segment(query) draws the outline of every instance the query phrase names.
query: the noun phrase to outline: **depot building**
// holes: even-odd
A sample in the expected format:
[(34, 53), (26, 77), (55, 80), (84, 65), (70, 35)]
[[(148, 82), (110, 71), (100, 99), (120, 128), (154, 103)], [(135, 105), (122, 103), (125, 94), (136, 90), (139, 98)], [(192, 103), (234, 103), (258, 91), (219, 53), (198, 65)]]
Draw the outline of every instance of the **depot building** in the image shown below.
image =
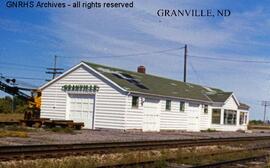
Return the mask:
[(77, 122), (84, 122), (86, 129), (107, 129), (130, 130), (152, 131), (171, 130), (176, 130), (197, 131), (211, 129), (222, 131), (227, 131), (246, 130), (249, 117), (249, 106), (239, 101), (233, 92), (226, 92), (220, 89), (202, 86), (148, 74), (143, 66), (138, 67), (136, 72), (119, 69), (87, 62), (81, 62), (53, 80), (40, 87), (42, 94), (41, 117), (46, 118), (66, 120), (73, 120)]

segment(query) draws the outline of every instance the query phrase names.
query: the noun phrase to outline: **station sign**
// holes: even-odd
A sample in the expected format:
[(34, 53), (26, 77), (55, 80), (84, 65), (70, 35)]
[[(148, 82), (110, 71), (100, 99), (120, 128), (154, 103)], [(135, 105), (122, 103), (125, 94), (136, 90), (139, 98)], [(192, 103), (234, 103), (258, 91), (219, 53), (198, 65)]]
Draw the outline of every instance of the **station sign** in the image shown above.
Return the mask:
[(76, 85), (68, 84), (70, 85), (66, 85), (62, 86), (62, 91), (69, 92), (97, 92), (99, 91), (99, 87), (95, 85)]

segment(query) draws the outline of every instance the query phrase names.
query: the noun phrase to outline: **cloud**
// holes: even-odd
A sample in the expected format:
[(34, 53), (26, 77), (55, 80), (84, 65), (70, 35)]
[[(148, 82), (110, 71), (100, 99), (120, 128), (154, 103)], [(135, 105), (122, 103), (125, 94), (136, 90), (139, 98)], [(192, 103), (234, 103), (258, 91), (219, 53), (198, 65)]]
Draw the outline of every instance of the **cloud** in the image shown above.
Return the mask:
[[(159, 17), (155, 14), (159, 8), (175, 9), (179, 8), (184, 9), (207, 9), (228, 8), (228, 4), (223, 1), (210, 0), (204, 1), (190, 1), (185, 0), (181, 1), (174, 0), (166, 1), (138, 1), (134, 2), (136, 8), (130, 9), (78, 9), (50, 10), (48, 13), (48, 24), (34, 24), (18, 21), (0, 20), (0, 29), (7, 31), (12, 31), (17, 33), (26, 32), (35, 41), (35, 45), (42, 45), (51, 49), (49, 54), (75, 57), (72, 59), (64, 58), (60, 58), (63, 64), (70, 65), (76, 63), (86, 56), (107, 56), (156, 51), (171, 48), (180, 47), (187, 43), (188, 45), (188, 54), (193, 55), (235, 59), (264, 60), (268, 60), (269, 46), (270, 21), (269, 16), (266, 11), (269, 10), (267, 6), (257, 3), (246, 8), (248, 9), (235, 10), (234, 5), (230, 17), (223, 18)], [(238, 97), (254, 106), (253, 110), (259, 111), (258, 101), (269, 98), (268, 94), (269, 86), (269, 68), (267, 64), (258, 64), (236, 63), (221, 61), (214, 61), (198, 59), (189, 57), (189, 81), (206, 85), (223, 88), (224, 90), (235, 91)], [(182, 79), (183, 63), (183, 49), (166, 53), (158, 54), (151, 54), (146, 56), (113, 58), (104, 58), (86, 59), (94, 62), (116, 66), (127, 69), (134, 70), (139, 65), (144, 64), (147, 68), (147, 72), (172, 78), (178, 79)], [(22, 38), (18, 41), (27, 43), (29, 39)], [(251, 116), (255, 118), (260, 116), (256, 114)], [(243, 1), (236, 3), (243, 3)]]

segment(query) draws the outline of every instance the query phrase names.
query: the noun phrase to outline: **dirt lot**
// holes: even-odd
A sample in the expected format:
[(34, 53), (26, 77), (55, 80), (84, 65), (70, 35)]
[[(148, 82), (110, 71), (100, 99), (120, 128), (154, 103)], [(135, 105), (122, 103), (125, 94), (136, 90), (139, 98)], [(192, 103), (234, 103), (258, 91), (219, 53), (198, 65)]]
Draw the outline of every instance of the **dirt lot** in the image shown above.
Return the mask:
[(151, 133), (131, 132), (127, 132), (103, 130), (98, 131), (90, 130), (82, 130), (70, 132), (55, 132), (41, 129), (33, 131), (33, 130), (27, 132), (28, 136), (23, 138), (24, 137), (4, 137), (0, 138), (0, 145), (11, 145), (34, 144), (48, 144), (48, 143), (52, 144), (75, 143), (87, 143), (94, 142), (117, 141), (128, 141), (147, 140), (176, 139), (207, 138), (228, 137), (232, 137), (255, 136), (270, 136), (270, 131), (253, 131), (253, 133), (227, 132), (179, 132), (169, 132)]

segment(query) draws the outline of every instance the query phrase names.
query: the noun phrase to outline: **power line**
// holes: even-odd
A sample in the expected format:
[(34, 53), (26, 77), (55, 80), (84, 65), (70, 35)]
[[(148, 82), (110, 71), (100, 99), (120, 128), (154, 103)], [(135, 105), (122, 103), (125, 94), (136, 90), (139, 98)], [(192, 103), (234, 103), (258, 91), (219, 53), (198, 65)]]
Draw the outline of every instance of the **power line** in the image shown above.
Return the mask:
[(14, 76), (16, 77), (11, 77), (17, 79), (31, 80), (36, 80), (45, 81), (45, 78), (41, 78), (27, 77), (18, 77)]
[(41, 78), (29, 77), (25, 77), (11, 76), (6, 76), (4, 77), (18, 79), (31, 80), (40, 80), (45, 81), (45, 78)]
[(266, 61), (254, 60), (250, 60), (234, 59), (223, 58), (211, 57), (203, 56), (191, 55), (187, 55), (190, 57), (201, 59), (215, 60), (220, 61), (236, 62), (251, 63), (256, 63), (269, 64), (270, 62), (270, 61)]
[(21, 72), (21, 70), (25, 71), (34, 72), (40, 72), (45, 70), (39, 69), (33, 69), (29, 67), (16, 67), (15, 65), (15, 67), (7, 65), (1, 65), (0, 69), (1, 68), (6, 70), (9, 69), (20, 70)]
[(202, 77), (201, 79), (198, 73), (191, 62), (190, 60), (189, 63), (189, 64), (193, 72), (201, 84), (203, 80), (202, 81)]
[[(83, 56), (84, 57), (78, 57), (81, 58), (114, 58), (125, 57), (140, 56), (150, 55), (157, 54), (165, 53), (170, 51), (174, 51), (186, 48), (184, 47), (177, 47), (179, 48), (174, 48), (163, 50), (156, 51), (150, 52), (135, 53), (122, 55), (117, 55), (101, 56), (91, 56), (87, 57)], [(68, 56), (60, 56), (58, 57), (67, 58), (74, 58), (76, 57)]]
[(10, 65), (14, 66), (23, 67), (33, 68), (36, 69), (34, 68), (42, 69), (43, 67), (43, 69), (47, 67), (43, 66), (38, 66), (32, 65), (22, 64), (7, 62), (2, 62), (1, 60), (0, 64), (5, 65)]

